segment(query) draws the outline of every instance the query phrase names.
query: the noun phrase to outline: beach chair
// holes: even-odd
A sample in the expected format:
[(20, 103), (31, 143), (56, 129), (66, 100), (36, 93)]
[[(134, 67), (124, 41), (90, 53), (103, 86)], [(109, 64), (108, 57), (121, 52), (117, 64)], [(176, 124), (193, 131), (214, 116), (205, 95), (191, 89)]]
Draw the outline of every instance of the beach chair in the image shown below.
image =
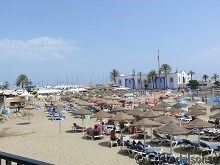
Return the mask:
[(81, 132), (87, 129), (88, 128), (79, 126), (75, 123), (73, 123), (73, 125), (71, 127), (73, 131), (81, 131)]
[(153, 131), (154, 138), (151, 139), (151, 142), (158, 142), (156, 143), (160, 144), (167, 142), (170, 142), (170, 137), (171, 136), (167, 135), (162, 136), (155, 131)]
[(209, 141), (213, 141), (215, 139), (219, 139), (220, 138), (220, 134), (218, 132), (214, 132), (208, 129), (203, 129), (202, 133), (201, 131), (200, 133), (200, 137), (204, 139), (208, 139)]
[(196, 141), (191, 141), (188, 139), (182, 139), (182, 143), (179, 145), (182, 147), (189, 147), (190, 149), (194, 151), (195, 149), (199, 147), (199, 143)]
[(136, 150), (132, 152), (134, 152), (134, 158), (136, 162), (136, 163), (140, 164), (140, 162), (148, 160), (149, 155), (156, 155), (162, 152), (163, 150), (162, 148), (158, 147), (151, 147), (149, 144), (147, 148), (145, 148), (141, 145), (140, 144), (136, 144)]
[(122, 146), (121, 149), (124, 150), (122, 149), (126, 150), (129, 154), (129, 155), (133, 155), (133, 154), (135, 150), (135, 146), (128, 140), (126, 141), (124, 141)]
[(104, 134), (103, 136), (102, 131), (100, 131), (100, 133), (96, 135), (93, 135), (93, 129), (91, 128), (87, 128), (84, 134), (84, 138), (89, 138), (93, 140), (98, 139), (104, 138)]
[(176, 145), (181, 145), (183, 142), (184, 144), (183, 139), (184, 138), (178, 138), (174, 137), (173, 142), (172, 140), (173, 146), (174, 147), (178, 146)]
[(213, 157), (213, 153), (218, 152), (216, 151), (220, 151), (219, 145), (220, 147), (219, 143), (218, 145), (216, 144), (212, 144), (210, 145), (204, 142), (200, 142), (200, 146), (202, 150), (203, 151), (207, 152), (207, 153), (206, 157), (207, 155), (211, 155), (211, 157)]

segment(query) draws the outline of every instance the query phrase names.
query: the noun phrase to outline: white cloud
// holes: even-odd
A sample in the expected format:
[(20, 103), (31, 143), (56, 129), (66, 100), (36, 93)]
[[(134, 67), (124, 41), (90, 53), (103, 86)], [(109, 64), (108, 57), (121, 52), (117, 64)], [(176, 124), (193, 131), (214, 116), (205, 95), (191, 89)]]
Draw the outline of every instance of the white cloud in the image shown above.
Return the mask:
[(47, 37), (39, 37), (27, 41), (17, 40), (0, 39), (0, 58), (23, 58), (35, 60), (59, 59), (62, 58), (67, 57), (65, 56), (75, 55), (78, 50), (79, 52), (79, 48), (75, 45), (75, 43), (71, 41), (67, 41), (60, 39), (54, 39)]

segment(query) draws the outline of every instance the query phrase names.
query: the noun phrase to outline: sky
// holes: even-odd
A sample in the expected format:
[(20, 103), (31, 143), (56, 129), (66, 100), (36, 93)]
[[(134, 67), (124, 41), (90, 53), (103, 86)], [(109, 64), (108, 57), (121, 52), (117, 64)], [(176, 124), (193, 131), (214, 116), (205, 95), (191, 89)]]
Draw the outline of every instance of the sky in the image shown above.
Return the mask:
[(12, 87), (19, 74), (26, 74), (34, 84), (53, 85), (65, 83), (66, 84), (92, 84), (109, 82), (109, 74), (112, 69), (117, 69), (120, 73), (127, 74), (131, 74), (133, 69), (137, 72), (147, 73), (153, 69), (158, 69), (157, 60), (157, 51), (160, 50), (160, 64), (168, 63), (171, 67), (173, 72), (183, 70), (187, 72), (191, 70), (195, 72), (195, 78), (200, 79), (205, 74), (211, 77), (215, 74), (219, 74), (220, 68), (219, 62), (220, 52), (220, 12), (219, 8), (220, 4), (220, 0), (186, 0), (182, 1), (174, 0), (110, 0), (18, 0), (0, 1), (0, 50), (1, 72), (0, 81), (9, 81)]

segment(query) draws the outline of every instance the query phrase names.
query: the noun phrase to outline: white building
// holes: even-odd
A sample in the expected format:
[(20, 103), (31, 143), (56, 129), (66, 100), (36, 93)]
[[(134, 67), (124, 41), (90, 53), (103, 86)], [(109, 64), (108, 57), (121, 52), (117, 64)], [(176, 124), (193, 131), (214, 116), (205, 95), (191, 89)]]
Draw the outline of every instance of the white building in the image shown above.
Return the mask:
[[(116, 84), (120, 86), (124, 86), (133, 89), (144, 89), (143, 81), (146, 80), (148, 85), (147, 89), (166, 89), (166, 86), (170, 89), (176, 89), (180, 87), (186, 86), (186, 85), (191, 79), (190, 75), (183, 71), (179, 71), (181, 72), (170, 73), (167, 75), (167, 82), (166, 79), (164, 74), (160, 75), (160, 84), (159, 81), (159, 75), (156, 75), (155, 81), (151, 82), (152, 81), (147, 79), (147, 75), (145, 74), (144, 74), (140, 77), (139, 75), (135, 75), (133, 79), (133, 76), (131, 75), (124, 75), (122, 74), (118, 77), (116, 77)], [(167, 83), (167, 85), (166, 85), (166, 81)]]

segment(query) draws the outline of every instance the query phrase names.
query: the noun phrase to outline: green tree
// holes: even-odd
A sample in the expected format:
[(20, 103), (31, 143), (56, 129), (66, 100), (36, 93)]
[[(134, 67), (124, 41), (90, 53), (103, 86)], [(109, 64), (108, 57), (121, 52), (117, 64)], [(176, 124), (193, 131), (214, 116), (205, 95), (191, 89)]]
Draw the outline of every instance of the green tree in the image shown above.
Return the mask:
[(7, 81), (5, 82), (4, 83), (4, 87), (2, 88), (7, 89), (8, 89), (8, 88), (10, 85), (8, 81)]
[(143, 85), (145, 90), (147, 90), (148, 84), (148, 82), (145, 78), (142, 83)]
[(29, 81), (27, 76), (24, 74), (20, 74), (17, 79), (15, 83), (17, 87), (20, 86), (23, 88), (24, 88), (24, 86), (28, 84)]
[(202, 79), (206, 80), (204, 81), (206, 82), (209, 77), (208, 75), (203, 75)]
[(188, 86), (192, 89), (197, 89), (199, 85), (198, 81), (196, 80), (190, 80), (188, 84), (186, 85)]
[(165, 82), (166, 82), (165, 88), (168, 88), (167, 77), (168, 74), (171, 73), (172, 69), (170, 65), (166, 64), (165, 64), (161, 65), (160, 72), (161, 70), (161, 74), (162, 72), (165, 76), (165, 80), (166, 78)]
[(191, 80), (193, 80), (192, 77), (195, 73), (195, 71), (194, 73), (191, 69), (188, 73), (188, 75), (192, 76), (191, 77)]
[(214, 86), (215, 88), (219, 88), (220, 86), (220, 82), (219, 81), (215, 81)]
[[(141, 84), (142, 82), (142, 77), (143, 73), (142, 72), (138, 72), (137, 75), (139, 76), (139, 80)], [(142, 88), (142, 83), (141, 85), (141, 90)]]
[(116, 77), (118, 77), (120, 73), (118, 73), (120, 72), (115, 69), (113, 69), (110, 73), (110, 80), (114, 82), (115, 85), (116, 83)]
[(133, 89), (135, 89), (135, 77), (136, 73), (134, 68), (132, 71), (133, 83)]
[(212, 78), (212, 79), (216, 82), (219, 77), (219, 75), (218, 74), (214, 74)]
[(151, 80), (153, 87), (154, 90), (155, 86), (155, 81), (156, 75), (157, 75), (155, 70), (150, 70), (152, 71), (148, 72), (147, 77), (148, 80)]

